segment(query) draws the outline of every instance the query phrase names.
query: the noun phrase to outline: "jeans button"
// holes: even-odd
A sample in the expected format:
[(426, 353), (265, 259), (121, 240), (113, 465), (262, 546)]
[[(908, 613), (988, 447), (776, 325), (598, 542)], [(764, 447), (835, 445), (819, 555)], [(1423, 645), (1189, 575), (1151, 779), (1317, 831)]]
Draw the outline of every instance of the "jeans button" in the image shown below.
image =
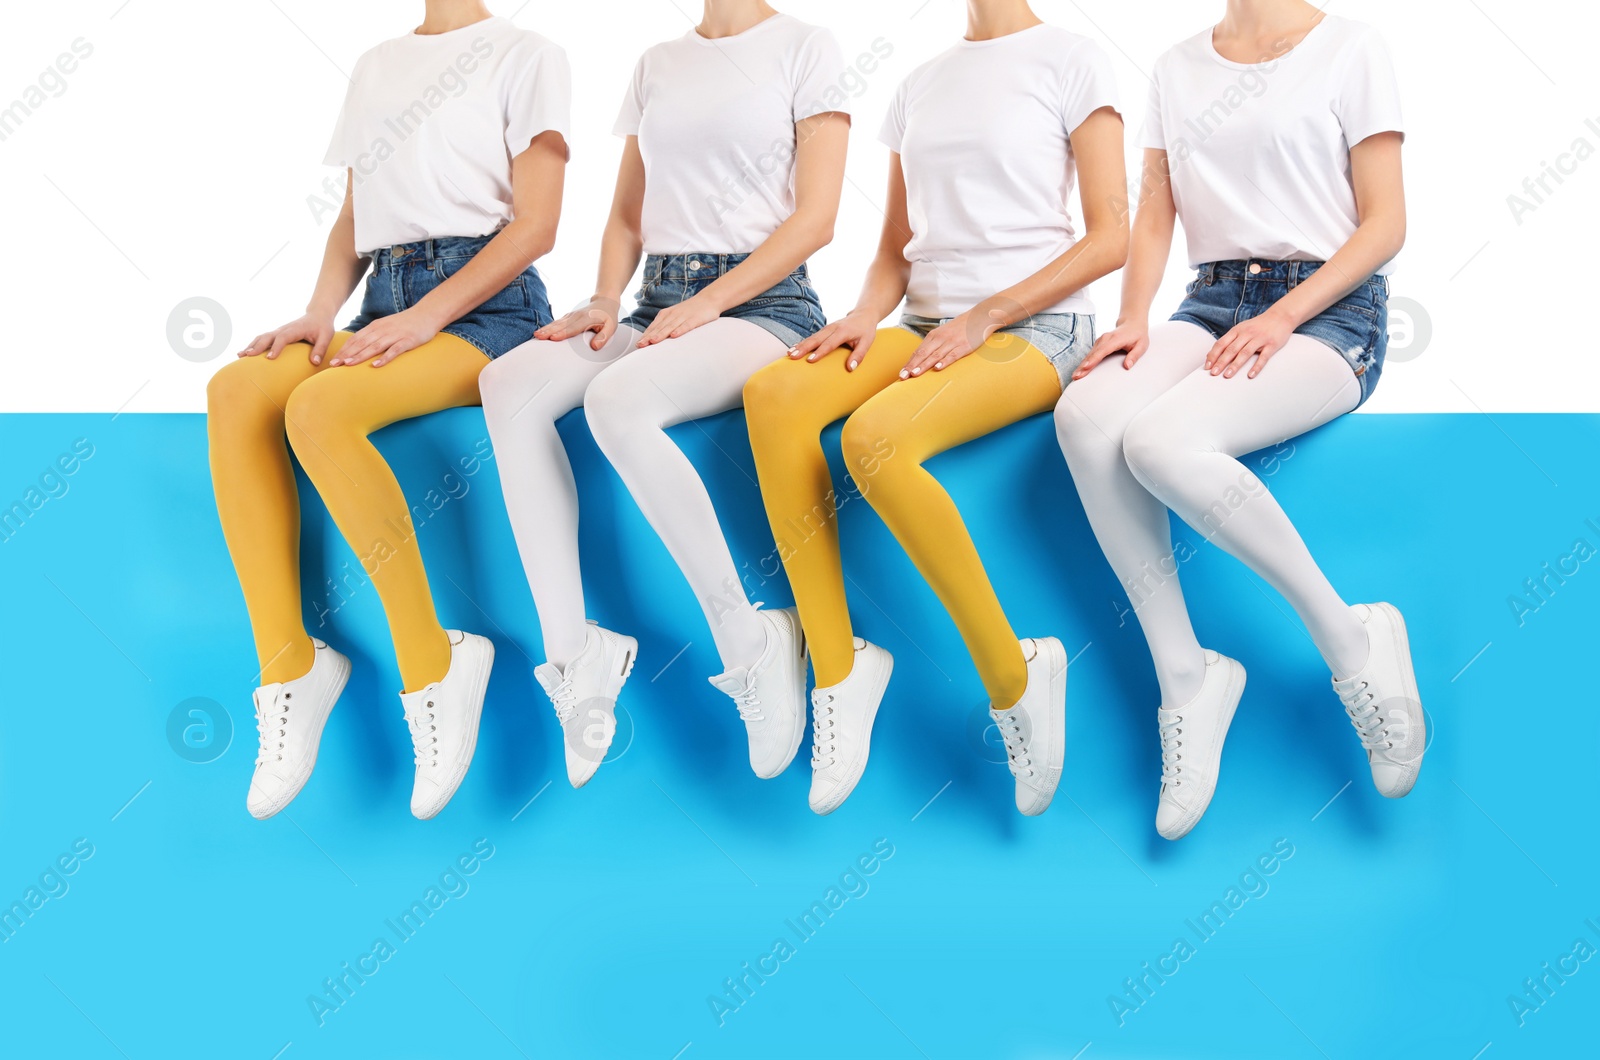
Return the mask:
[(701, 267), (701, 262), (698, 260), (692, 260), (688, 266), (691, 271), (698, 271)]
[(1253, 275), (1259, 275), (1262, 271), (1261, 264), (1252, 262), (1248, 267), (1248, 271)]

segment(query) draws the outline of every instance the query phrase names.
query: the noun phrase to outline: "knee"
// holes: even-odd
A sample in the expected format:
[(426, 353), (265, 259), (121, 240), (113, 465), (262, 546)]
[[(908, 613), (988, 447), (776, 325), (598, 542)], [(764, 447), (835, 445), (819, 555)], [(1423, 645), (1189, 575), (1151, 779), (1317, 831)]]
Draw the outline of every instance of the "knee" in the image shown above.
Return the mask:
[(487, 363), (479, 375), (479, 390), (485, 416), (492, 428), (515, 414), (533, 395), (521, 392), (525, 389), (513, 358), (519, 352), (515, 350)]
[(623, 444), (633, 433), (660, 428), (662, 421), (659, 410), (655, 409), (641, 386), (626, 372), (609, 369), (594, 377), (584, 392), (583, 405), (590, 430), (597, 443), (603, 450)]
[[(284, 410), (285, 426), (289, 442), (303, 465), (352, 438), (364, 437), (367, 432), (357, 423), (346, 398), (333, 387), (317, 384), (326, 382), (327, 376), (319, 376), (302, 384), (291, 393)], [(334, 369), (334, 371), (351, 371), (351, 369)]]
[(1151, 415), (1148, 410), (1134, 418), (1126, 428), (1122, 441), (1122, 452), (1129, 468), (1137, 478), (1146, 483), (1169, 481), (1172, 477), (1172, 469), (1181, 457), (1183, 447), (1161, 416)]
[(847, 419), (842, 430), (841, 443), (848, 473), (859, 482), (882, 481), (898, 459), (901, 463), (916, 463), (914, 459), (909, 461), (898, 416), (875, 408), (870, 403), (858, 410)]
[(1098, 443), (1120, 448), (1122, 438), (1112, 436), (1096, 423), (1092, 414), (1078, 399), (1073, 387), (1067, 387), (1054, 409), (1053, 417), (1058, 444), (1069, 459), (1076, 452), (1084, 451)]
[(770, 425), (783, 415), (786, 407), (785, 396), (790, 390), (787, 380), (786, 364), (781, 361), (770, 364), (751, 375), (744, 385), (742, 392), (743, 403), (751, 429), (755, 430), (757, 424)]
[[(251, 418), (264, 415), (281, 417), (282, 411), (269, 399), (267, 389), (258, 381), (271, 364), (261, 357), (255, 356), (237, 360), (218, 371), (207, 384), (207, 405), (208, 417), (215, 421)], [(281, 356), (293, 356), (298, 347), (289, 347)]]

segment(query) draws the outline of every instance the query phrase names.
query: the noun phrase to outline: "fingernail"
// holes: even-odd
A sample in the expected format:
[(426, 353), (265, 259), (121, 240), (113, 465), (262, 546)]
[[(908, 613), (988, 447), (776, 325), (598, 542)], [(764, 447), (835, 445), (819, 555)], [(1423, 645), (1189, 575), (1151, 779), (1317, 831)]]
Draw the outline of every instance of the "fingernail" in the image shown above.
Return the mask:
[(847, 369), (851, 371), (855, 370), (859, 362), (853, 360), (847, 363)]
[(940, 370), (944, 367), (943, 362), (936, 362), (934, 366), (935, 370)]
[(899, 378), (903, 380), (908, 378), (909, 374), (906, 370), (902, 370), (899, 374)]

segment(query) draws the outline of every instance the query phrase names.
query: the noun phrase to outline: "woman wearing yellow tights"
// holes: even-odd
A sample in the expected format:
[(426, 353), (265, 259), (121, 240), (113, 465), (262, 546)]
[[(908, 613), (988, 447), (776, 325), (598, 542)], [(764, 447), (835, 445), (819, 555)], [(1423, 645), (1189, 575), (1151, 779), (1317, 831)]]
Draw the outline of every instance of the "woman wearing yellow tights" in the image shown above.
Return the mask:
[[(897, 93), (880, 137), (893, 152), (883, 235), (857, 308), (751, 378), (744, 395), (750, 434), (768, 515), (792, 586), (815, 668), (812, 809), (828, 814), (846, 799), (866, 769), (872, 724), (893, 666), (887, 651), (853, 636), (845, 594), (830, 475), (820, 443), (822, 429), (845, 415), (843, 445), (850, 474), (950, 612), (973, 658), (1006, 743), (1019, 811), (1033, 816), (1048, 807), (1062, 772), (1066, 655), (1055, 638), (1017, 639), (951, 498), (922, 465), (936, 454), (1053, 407), (1094, 338), (1085, 285), (1121, 266), (1128, 242), (1121, 127), (1109, 62), (1086, 37), (1043, 24), (1021, 0), (972, 0), (966, 39), (911, 74)], [(1080, 239), (1067, 212), (1073, 183), (1080, 183), (1085, 229)], [(904, 296), (907, 309), (899, 327), (876, 330)]]
[[(350, 661), (306, 632), (299, 575), (299, 512), (291, 448), (372, 582), (388, 616), (403, 687), (401, 698), (416, 757), (411, 812), (423, 820), (436, 815), (456, 792), (471, 762), (494, 649), (486, 638), (444, 629), (437, 618), (406, 498), (369, 435), (388, 424), (453, 407), (479, 405), (478, 375), (490, 360), (529, 340), (552, 317), (543, 285), (531, 263), (553, 245), (566, 163), (570, 75), (564, 53), (550, 41), (491, 14), (478, 0), (431, 0), (418, 30), (370, 50), (358, 61), (326, 162), (347, 169), (347, 197), (330, 234), (314, 295), (303, 317), (257, 338), (210, 382), (208, 394), (211, 465), (221, 524), (245, 595), (262, 672), (255, 698), (260, 748), (246, 806), (255, 818), (271, 817), (299, 793), (313, 769), (323, 726), (349, 675)], [(444, 89), (449, 106), (395, 118), (394, 99), (426, 99)], [(367, 273), (360, 315), (340, 331), (333, 318)], [(396, 121), (411, 124), (404, 139), (393, 134)]]

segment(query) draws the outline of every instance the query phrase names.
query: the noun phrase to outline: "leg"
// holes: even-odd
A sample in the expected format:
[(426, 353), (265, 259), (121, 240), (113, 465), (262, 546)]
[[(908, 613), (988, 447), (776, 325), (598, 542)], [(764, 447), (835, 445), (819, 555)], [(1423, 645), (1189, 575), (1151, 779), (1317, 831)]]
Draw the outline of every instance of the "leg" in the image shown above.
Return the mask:
[(479, 404), (477, 378), (487, 361), (482, 353), (462, 339), (442, 334), (378, 370), (366, 364), (331, 369), (315, 375), (294, 390), (286, 406), (287, 432), (291, 446), (379, 593), (388, 618), (405, 690), (415, 691), (443, 678), (451, 665), (451, 645), (438, 621), (408, 505), (392, 472), (368, 436), (388, 424), (448, 408)]
[[(208, 431), (211, 469), (222, 529), (246, 600), (260, 666), (260, 685), (288, 682), (308, 674), (313, 664), (313, 643), (304, 626), (299, 567), (300, 529), (298, 493), (285, 435), (285, 409), (294, 390), (321, 370), (309, 362), (310, 346), (297, 343), (285, 348), (277, 359), (256, 356), (240, 359), (219, 371), (208, 384)], [(334, 355), (349, 334), (337, 334), (323, 363)]]
[(1295, 335), (1258, 377), (1216, 378), (1203, 371), (1191, 373), (1134, 419), (1125, 432), (1124, 450), (1130, 470), (1147, 489), (1202, 534), (1245, 563), (1277, 589), (1297, 611), (1336, 678), (1360, 672), (1368, 657), (1368, 639), (1364, 627), (1322, 574), (1293, 525), (1262, 482), (1235, 458), (1305, 433), (1352, 410), (1359, 401), (1359, 385), (1345, 360), (1331, 348), (1309, 337)]
[(725, 318), (704, 325), (689, 334), (629, 354), (596, 377), (584, 399), (591, 432), (691, 585), (701, 605), (726, 669), (754, 665), (766, 647), (766, 631), (743, 589), (707, 491), (692, 464), (665, 432), (666, 427), (740, 407), (744, 383), (751, 375), (783, 354), (783, 342), (749, 321)]
[(579, 561), (577, 492), (568, 456), (556, 428), (556, 420), (582, 404), (584, 391), (600, 372), (634, 346), (639, 332), (621, 326), (601, 351), (593, 350), (588, 333), (562, 342), (529, 341), (486, 366), (479, 379), (486, 421), (495, 449), (505, 502), (540, 622), (546, 660), (564, 669), (584, 648), (586, 616)]
[(829, 687), (844, 681), (851, 671), (855, 654), (840, 554), (833, 483), (819, 436), (825, 427), (852, 412), (894, 381), (905, 360), (892, 335), (899, 329), (885, 329), (855, 372), (846, 371), (847, 351), (835, 351), (817, 363), (781, 359), (751, 376), (744, 390), (748, 427), (764, 502), (780, 558), (786, 570), (811, 651), (817, 687)]
[[(948, 610), (968, 647), (995, 709), (1013, 707), (1028, 685), (1027, 662), (951, 497), (922, 465), (929, 457), (1053, 407), (1061, 392), (1058, 374), (1044, 354), (1029, 346), (1018, 354), (1008, 347), (1004, 356), (969, 355), (945, 370), (891, 385), (857, 410), (845, 424), (843, 441), (847, 462), (865, 471), (864, 493)], [(885, 356), (902, 365), (919, 342), (915, 335), (904, 335), (873, 349), (871, 356)]]
[(1194, 634), (1180, 584), (1167, 507), (1133, 476), (1123, 452), (1124, 434), (1134, 418), (1162, 394), (1201, 367), (1214, 340), (1206, 330), (1187, 322), (1168, 322), (1152, 328), (1149, 350), (1133, 368), (1124, 370), (1122, 355), (1111, 357), (1064, 391), (1055, 411), (1057, 435), (1084, 508), (1099, 545), (1124, 588), (1150, 648), (1164, 704), (1188, 702), (1200, 688), (1205, 669), (1204, 652)]

